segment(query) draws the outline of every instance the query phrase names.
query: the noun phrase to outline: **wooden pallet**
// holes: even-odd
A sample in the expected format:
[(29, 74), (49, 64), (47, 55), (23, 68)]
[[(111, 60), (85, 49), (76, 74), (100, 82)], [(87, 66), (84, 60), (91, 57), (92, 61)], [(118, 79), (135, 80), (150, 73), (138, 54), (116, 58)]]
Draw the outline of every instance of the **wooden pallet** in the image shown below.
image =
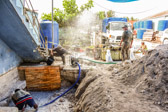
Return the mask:
[(24, 70), (26, 80), (27, 90), (40, 91), (49, 91), (58, 89), (62, 86), (61, 85), (60, 68), (55, 66), (35, 66), (31, 67), (19, 67), (18, 70), (23, 72)]

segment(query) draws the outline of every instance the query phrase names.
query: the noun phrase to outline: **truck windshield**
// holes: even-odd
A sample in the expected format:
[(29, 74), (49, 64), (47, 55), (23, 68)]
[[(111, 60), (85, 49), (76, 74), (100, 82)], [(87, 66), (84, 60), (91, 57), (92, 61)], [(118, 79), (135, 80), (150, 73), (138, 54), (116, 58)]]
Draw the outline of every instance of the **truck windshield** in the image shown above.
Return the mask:
[(123, 22), (111, 22), (110, 29), (111, 30), (122, 30), (122, 27), (126, 24)]

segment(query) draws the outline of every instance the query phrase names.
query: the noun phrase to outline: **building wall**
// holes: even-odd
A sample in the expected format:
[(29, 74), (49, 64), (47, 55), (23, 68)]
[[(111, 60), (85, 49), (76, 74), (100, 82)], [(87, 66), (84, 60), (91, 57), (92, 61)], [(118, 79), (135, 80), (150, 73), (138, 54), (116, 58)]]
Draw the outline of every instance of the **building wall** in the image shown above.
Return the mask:
[(18, 66), (22, 60), (16, 53), (12, 50), (0, 39), (0, 75), (1, 75)]

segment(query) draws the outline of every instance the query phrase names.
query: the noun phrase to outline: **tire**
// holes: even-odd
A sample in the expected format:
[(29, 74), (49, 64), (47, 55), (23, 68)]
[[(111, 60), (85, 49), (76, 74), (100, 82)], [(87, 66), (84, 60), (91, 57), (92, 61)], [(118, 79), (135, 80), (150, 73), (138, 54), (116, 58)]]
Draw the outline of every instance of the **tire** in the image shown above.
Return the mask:
[(168, 44), (168, 38), (166, 38), (163, 40), (163, 44)]

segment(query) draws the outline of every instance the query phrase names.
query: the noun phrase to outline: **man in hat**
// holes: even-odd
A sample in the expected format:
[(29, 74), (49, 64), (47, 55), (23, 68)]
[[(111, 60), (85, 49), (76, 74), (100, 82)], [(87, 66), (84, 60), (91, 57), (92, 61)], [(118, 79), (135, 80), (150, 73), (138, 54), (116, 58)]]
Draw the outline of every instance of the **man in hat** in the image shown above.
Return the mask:
[(129, 50), (132, 46), (133, 41), (132, 32), (128, 30), (128, 27), (129, 26), (125, 25), (122, 27), (124, 31), (122, 35), (122, 40), (121, 38), (120, 47), (122, 45), (121, 49), (122, 57), (122, 61), (126, 61), (125, 60), (130, 58), (129, 54)]

